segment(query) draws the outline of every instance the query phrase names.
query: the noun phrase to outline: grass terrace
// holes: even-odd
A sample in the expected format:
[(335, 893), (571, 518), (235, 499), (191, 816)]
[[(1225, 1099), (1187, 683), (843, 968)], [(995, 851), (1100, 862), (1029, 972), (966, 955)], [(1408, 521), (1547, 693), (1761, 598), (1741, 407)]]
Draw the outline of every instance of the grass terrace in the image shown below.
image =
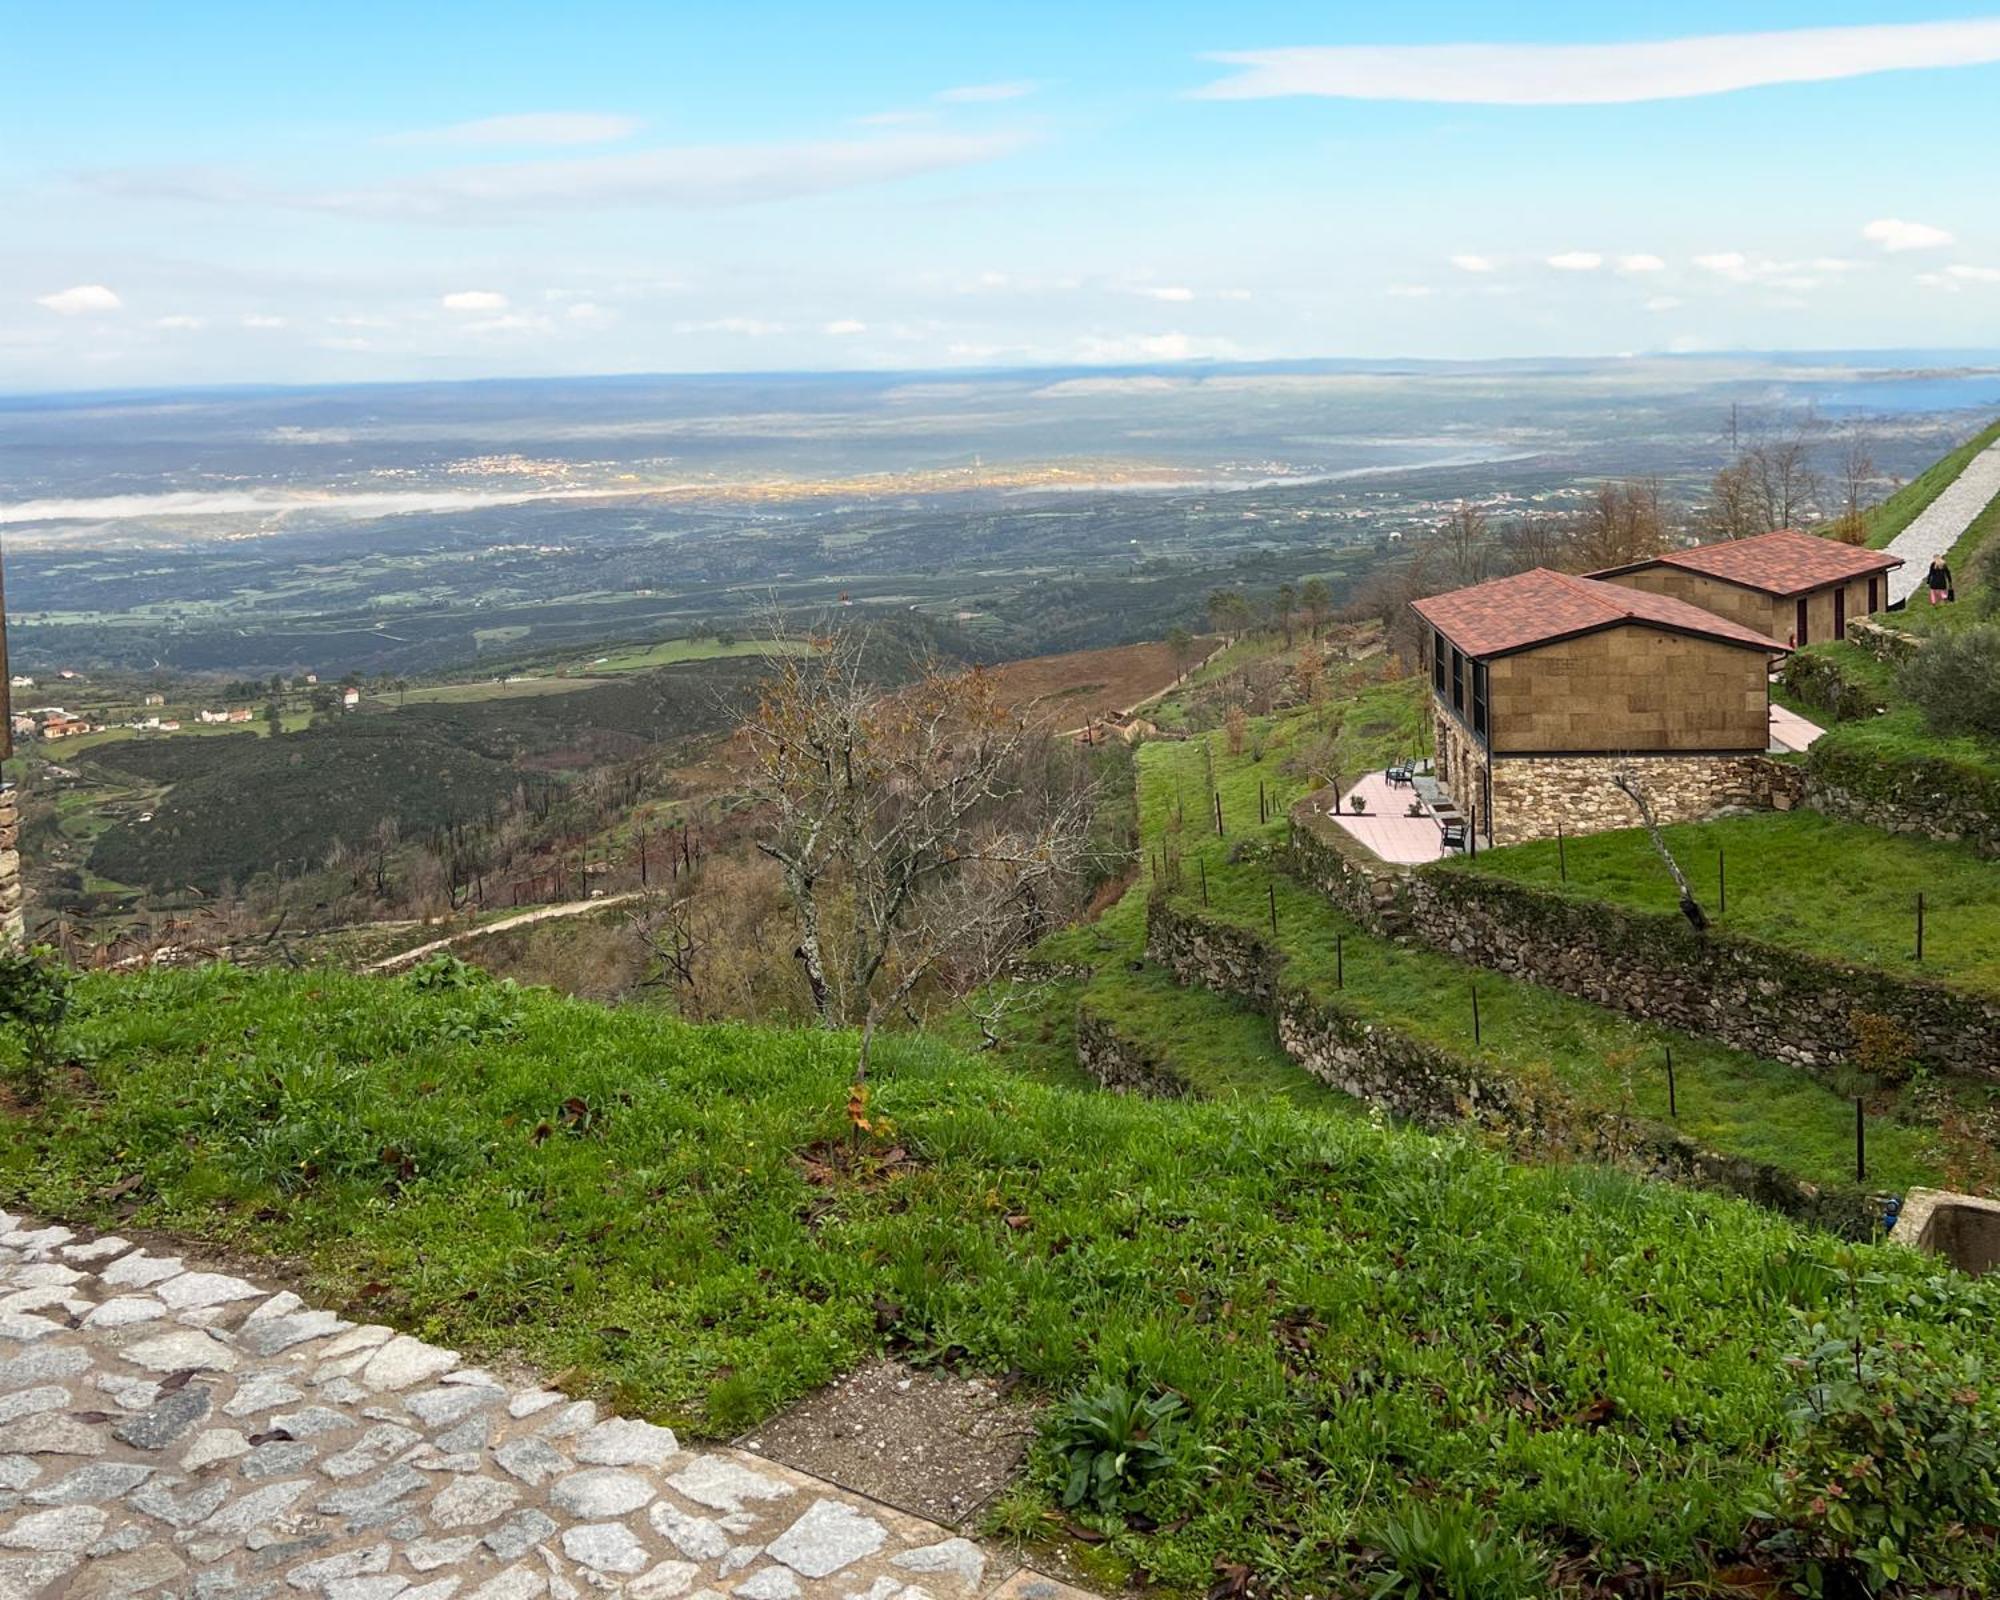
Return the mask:
[(1868, 545), (1878, 549), (1887, 545), (1940, 496), (1962, 473), (1967, 465), (1986, 448), (2000, 440), (2000, 422), (1993, 423), (1963, 445), (1943, 457), (1864, 513)]
[(564, 1384), (704, 1437), (729, 1437), (879, 1351), (1022, 1380), (1028, 1393), (1057, 1399), (1113, 1381), (1185, 1396), (1192, 1423), (1170, 1441), (1172, 1466), (1117, 1514), (1057, 1508), (1065, 1473), (1047, 1440), (993, 1518), (998, 1530), (1042, 1540), (1079, 1527), (1095, 1542), (1079, 1554), (1097, 1580), (1202, 1594), (1222, 1561), (1240, 1562), (1280, 1593), (1363, 1594), (1387, 1574), (1417, 1592), (1525, 1600), (1530, 1596), (1707, 1588), (1726, 1567), (1782, 1581), (1784, 1562), (1758, 1550), (1800, 1383), (1783, 1357), (1816, 1341), (1810, 1322), (1858, 1305), (1870, 1333), (1945, 1354), (1989, 1342), (1993, 1293), (1891, 1247), (1847, 1250), (1745, 1204), (1587, 1168), (1511, 1165), (1465, 1141), (1421, 1136), (1279, 1100), (1163, 1103), (1050, 1087), (918, 1037), (884, 1039), (873, 1111), (890, 1125), (855, 1147), (843, 1111), (855, 1043), (848, 1035), (709, 1028), (512, 989), (447, 966), (393, 981), (213, 968), (84, 979), (74, 1035), (87, 1063), (42, 1107), (1, 1106), (0, 1198), (84, 1225), (155, 1227), (291, 1263), (309, 1294), (489, 1357), (524, 1356)]
[[(1722, 929), (1760, 941), (1898, 974), (1925, 976), (1982, 993), (2000, 994), (2000, 867), (1964, 848), (1833, 820), (1811, 810), (1729, 817), (1664, 828), (1663, 834), (1712, 920)], [(1446, 867), (1527, 884), (1561, 895), (1672, 915), (1679, 896), (1642, 828), (1566, 840), (1533, 842), (1486, 851)], [(1914, 906), (1919, 891), (1927, 901), (1924, 963), (1914, 961)], [(1871, 734), (1879, 723), (1868, 723), (1855, 731)]]

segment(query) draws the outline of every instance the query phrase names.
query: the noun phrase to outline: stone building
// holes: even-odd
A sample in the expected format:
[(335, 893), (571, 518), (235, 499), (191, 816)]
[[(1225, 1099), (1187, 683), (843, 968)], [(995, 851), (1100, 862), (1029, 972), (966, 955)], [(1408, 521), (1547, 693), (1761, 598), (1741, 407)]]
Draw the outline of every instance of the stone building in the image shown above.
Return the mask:
[(1779, 530), (1754, 537), (1699, 546), (1591, 574), (1594, 579), (1678, 599), (1795, 646), (1844, 638), (1848, 622), (1885, 610), (1889, 602), (1888, 572), (1904, 564), (1900, 557), (1793, 530)]
[(1431, 685), (1439, 778), (1484, 845), (1636, 825), (1633, 803), (1612, 781), (1622, 772), (1637, 778), (1661, 821), (1694, 820), (1728, 804), (1770, 804), (1768, 666), (1787, 647), (1751, 628), (1678, 599), (1588, 578), (1539, 569), (1415, 602)]

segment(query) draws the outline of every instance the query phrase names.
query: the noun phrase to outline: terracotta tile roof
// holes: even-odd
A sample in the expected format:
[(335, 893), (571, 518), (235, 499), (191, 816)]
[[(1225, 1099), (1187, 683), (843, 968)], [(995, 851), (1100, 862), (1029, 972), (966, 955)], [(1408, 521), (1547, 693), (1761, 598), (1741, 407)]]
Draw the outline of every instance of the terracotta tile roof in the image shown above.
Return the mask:
[(1557, 639), (1626, 623), (1654, 626), (1774, 652), (1785, 652), (1786, 645), (1681, 600), (1541, 568), (1413, 602), (1413, 609), (1468, 655), (1486, 659)]
[(1758, 536), (1669, 552), (1651, 560), (1609, 570), (1627, 572), (1653, 565), (1668, 565), (1779, 596), (1791, 596), (1828, 585), (1888, 570), (1903, 564), (1901, 557), (1785, 528)]

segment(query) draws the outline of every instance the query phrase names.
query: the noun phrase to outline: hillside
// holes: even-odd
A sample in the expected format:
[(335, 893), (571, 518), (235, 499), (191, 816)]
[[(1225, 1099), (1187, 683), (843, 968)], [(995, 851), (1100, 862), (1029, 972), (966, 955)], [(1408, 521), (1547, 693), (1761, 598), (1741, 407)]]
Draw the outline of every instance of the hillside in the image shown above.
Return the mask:
[[(309, 1291), (480, 1353), (523, 1355), (563, 1381), (708, 1438), (730, 1436), (878, 1350), (1018, 1380), (1048, 1400), (1116, 1383), (1182, 1395), (1192, 1415), (1167, 1471), (1115, 1512), (1059, 1509), (1064, 1474), (1048, 1434), (996, 1516), (996, 1530), (1042, 1541), (1078, 1529), (1094, 1575), (1201, 1593), (1233, 1562), (1261, 1588), (1356, 1595), (1393, 1576), (1420, 1593), (1514, 1597), (1657, 1592), (1659, 1583), (1775, 1582), (1794, 1566), (1817, 1514), (1774, 1476), (1791, 1464), (1816, 1473), (1827, 1442), (1787, 1424), (1810, 1374), (1791, 1367), (1854, 1307), (1869, 1361), (1891, 1337), (1914, 1378), (1986, 1341), (1997, 1292), (1893, 1248), (1846, 1248), (1741, 1203), (1581, 1167), (1511, 1165), (1465, 1140), (1399, 1132), (1344, 1113), (1284, 1103), (1159, 1103), (1053, 1088), (917, 1038), (885, 1043), (870, 1137), (850, 1144), (843, 1106), (854, 1046), (847, 1036), (691, 1026), (503, 987), (447, 966), (393, 981), (211, 969), (86, 980), (76, 1038), (91, 1066), (45, 1111), (15, 1114), (0, 1167), (7, 1202), (122, 1227), (160, 1227), (295, 1264)], [(1956, 1555), (1973, 1583), (1996, 1575), (1990, 1542), (1964, 1538)]]

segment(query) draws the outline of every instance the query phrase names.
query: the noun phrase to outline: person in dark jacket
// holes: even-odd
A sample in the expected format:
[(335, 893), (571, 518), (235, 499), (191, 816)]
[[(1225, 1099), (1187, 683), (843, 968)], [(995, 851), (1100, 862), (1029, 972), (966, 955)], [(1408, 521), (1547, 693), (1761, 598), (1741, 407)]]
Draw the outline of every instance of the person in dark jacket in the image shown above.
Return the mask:
[(1953, 597), (1952, 575), (1942, 554), (1932, 557), (1927, 574), (1926, 581), (1931, 605), (1936, 605), (1950, 601)]

